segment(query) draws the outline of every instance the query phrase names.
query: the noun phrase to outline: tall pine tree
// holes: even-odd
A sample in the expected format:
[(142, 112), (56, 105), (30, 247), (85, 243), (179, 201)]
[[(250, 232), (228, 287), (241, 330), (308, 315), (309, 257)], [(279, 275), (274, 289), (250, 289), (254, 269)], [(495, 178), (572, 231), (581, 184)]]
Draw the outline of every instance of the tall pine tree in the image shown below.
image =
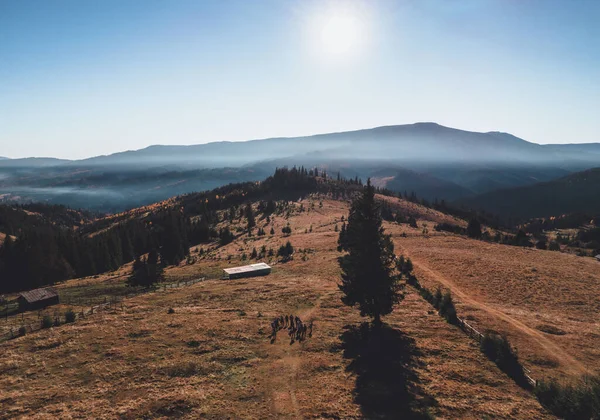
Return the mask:
[(382, 226), (382, 221), (378, 206), (375, 201), (374, 189), (369, 180), (361, 195), (353, 201), (343, 239), (341, 243), (343, 250), (349, 252), (340, 258), (340, 266), (342, 270), (342, 283), (338, 286), (343, 293), (342, 301), (346, 305), (359, 308), (361, 316), (367, 316), (372, 318), (375, 325), (380, 325), (382, 316), (390, 313), (395, 303), (399, 302), (402, 297), (399, 292), (398, 279), (393, 270), (394, 250), (390, 235), (386, 235)]

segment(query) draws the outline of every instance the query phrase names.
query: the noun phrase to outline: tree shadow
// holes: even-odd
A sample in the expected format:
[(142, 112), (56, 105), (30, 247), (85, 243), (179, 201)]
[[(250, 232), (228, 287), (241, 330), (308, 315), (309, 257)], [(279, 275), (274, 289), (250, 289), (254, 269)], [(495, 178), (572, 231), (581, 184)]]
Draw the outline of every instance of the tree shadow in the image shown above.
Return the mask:
[(420, 380), (415, 370), (419, 363), (420, 352), (416, 346), (414, 340), (403, 333), (385, 324), (377, 328), (363, 322), (360, 326), (346, 325), (341, 336), (343, 356), (352, 360), (346, 371), (356, 374), (355, 401), (360, 405), (363, 415), (367, 418), (420, 419), (432, 418), (427, 409), (438, 404), (435, 399), (425, 393), (420, 384)]

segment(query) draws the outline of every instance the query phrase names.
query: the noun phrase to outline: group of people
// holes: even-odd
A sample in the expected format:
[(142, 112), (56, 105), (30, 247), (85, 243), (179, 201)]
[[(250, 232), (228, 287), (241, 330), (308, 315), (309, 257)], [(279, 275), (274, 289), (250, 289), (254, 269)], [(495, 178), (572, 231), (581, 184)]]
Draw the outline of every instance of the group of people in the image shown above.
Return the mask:
[(278, 331), (286, 328), (292, 344), (295, 340), (300, 341), (305, 339), (308, 334), (308, 337), (312, 337), (313, 323), (312, 319), (308, 324), (303, 323), (301, 319), (297, 316), (291, 315), (283, 315), (272, 319), (271, 326), (272, 332), (270, 337), (272, 342), (274, 342)]

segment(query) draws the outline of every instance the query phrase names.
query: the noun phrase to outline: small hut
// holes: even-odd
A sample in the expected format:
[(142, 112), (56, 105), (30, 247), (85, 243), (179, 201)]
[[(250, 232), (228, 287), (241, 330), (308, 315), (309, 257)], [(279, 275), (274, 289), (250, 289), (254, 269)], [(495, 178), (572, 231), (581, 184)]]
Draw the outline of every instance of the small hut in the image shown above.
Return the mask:
[(595, 256), (596, 260), (600, 262), (600, 254), (599, 254)]
[(17, 299), (20, 311), (39, 309), (59, 303), (59, 296), (57, 291), (51, 287), (41, 288), (20, 293)]
[(224, 279), (234, 279), (247, 277), (262, 276), (270, 274), (271, 270), (271, 267), (265, 263), (258, 263), (249, 265), (224, 269)]

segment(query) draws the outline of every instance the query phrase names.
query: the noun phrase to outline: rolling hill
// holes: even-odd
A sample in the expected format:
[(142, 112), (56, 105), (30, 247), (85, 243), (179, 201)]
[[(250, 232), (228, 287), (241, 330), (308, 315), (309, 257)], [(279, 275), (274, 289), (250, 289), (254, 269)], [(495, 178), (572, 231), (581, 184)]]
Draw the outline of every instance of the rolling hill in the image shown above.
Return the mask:
[(387, 187), (400, 191), (415, 191), (421, 198), (452, 200), (504, 188), (524, 186), (555, 179), (573, 172), (600, 166), (600, 156), (597, 144), (579, 145), (542, 145), (531, 143), (507, 133), (496, 132), (482, 133), (465, 131), (430, 123), (419, 123), (292, 138), (276, 138), (238, 142), (218, 142), (188, 146), (151, 146), (144, 149), (71, 161), (47, 158), (9, 159), (0, 161), (0, 200), (12, 202), (42, 201), (109, 212), (119, 211), (167, 198), (173, 195), (208, 189), (234, 182), (261, 180), (277, 167), (300, 165), (325, 169), (332, 175), (338, 172), (347, 177), (385, 178)]
[(558, 216), (564, 214), (576, 212), (592, 214), (600, 213), (600, 167), (572, 174), (552, 181), (528, 186), (494, 191), (472, 197), (457, 200), (457, 204), (477, 209), (483, 209), (507, 217), (523, 219), (538, 217)]
[[(228, 418), (396, 418), (400, 411), (407, 418), (491, 418), (550, 419), (557, 418), (481, 352), (479, 343), (443, 319), (415, 288), (402, 280), (404, 298), (384, 320), (381, 336), (372, 335), (357, 310), (341, 304), (338, 229), (349, 214), (348, 194), (361, 189), (354, 184), (290, 174), (261, 184), (238, 184), (202, 194), (192, 194), (86, 223), (82, 233), (126, 232), (126, 223), (140, 223), (146, 229), (161, 224), (161, 213), (172, 210), (196, 221), (200, 213), (210, 209), (212, 229), (236, 232), (228, 244), (214, 235), (189, 243), (190, 258), (165, 267), (165, 282), (154, 290), (134, 294), (125, 282), (132, 268), (126, 260), (114, 270), (57, 283), (61, 304), (43, 310), (10, 315), (0, 325), (3, 337), (25, 325), (40, 325), (40, 316), (58, 317), (71, 308), (78, 314), (76, 321), (33, 331), (1, 343), (4, 356), (0, 361), (0, 387), (7, 417)], [(418, 227), (387, 221), (383, 228), (391, 235), (396, 253), (411, 257), (418, 282), (429, 289), (451, 290), (458, 314), (478, 331), (495, 331), (508, 337), (533, 378), (576, 380), (581, 374), (597, 374), (600, 361), (596, 328), (600, 289), (597, 261), (563, 253), (504, 245), (422, 228), (444, 222), (466, 225), (466, 221), (395, 197), (376, 196), (396, 209), (414, 216)], [(270, 321), (281, 314), (293, 314), (305, 321), (314, 321), (313, 333), (302, 341), (291, 340), (283, 330), (270, 340)], [(273, 266), (270, 276), (222, 281), (221, 269), (261, 261)], [(250, 203), (256, 214), (257, 226), (271, 233), (248, 235), (245, 218), (237, 210)], [(289, 240), (295, 249), (292, 259), (286, 262), (269, 252), (247, 259), (253, 250), (275, 250)], [(125, 237), (110, 244), (110, 254), (128, 242)], [(267, 215), (265, 201), (276, 200), (275, 211)], [(119, 301), (105, 309), (102, 303)], [(561, 293), (556, 293), (559, 278)]]

